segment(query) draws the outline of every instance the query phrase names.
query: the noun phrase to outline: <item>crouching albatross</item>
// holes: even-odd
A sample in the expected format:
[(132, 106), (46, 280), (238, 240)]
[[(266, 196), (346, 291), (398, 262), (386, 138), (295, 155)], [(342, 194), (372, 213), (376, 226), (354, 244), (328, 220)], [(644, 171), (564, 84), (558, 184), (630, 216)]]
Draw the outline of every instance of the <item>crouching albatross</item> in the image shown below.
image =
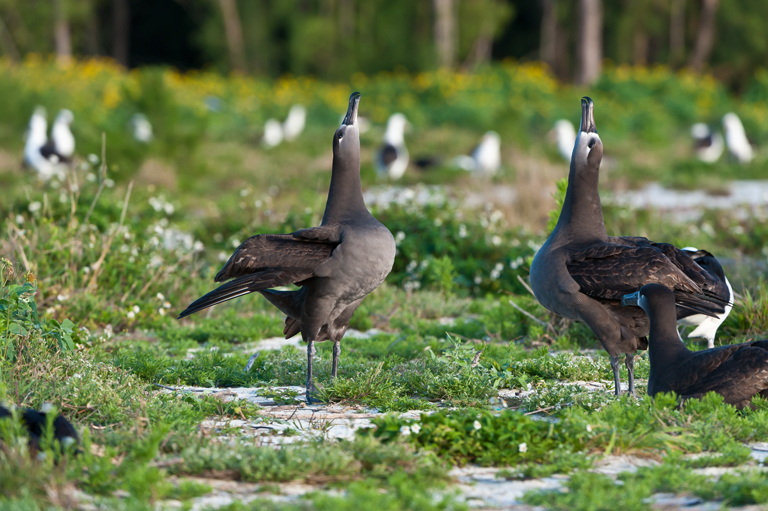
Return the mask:
[[(307, 345), (307, 401), (312, 403), (314, 342), (333, 341), (332, 378), (337, 376), (340, 342), (347, 329), (353, 313), (365, 297), (379, 286), (392, 269), (396, 251), (395, 241), (389, 230), (372, 216), (364, 203), (360, 175), (360, 148), (357, 118), (360, 93), (352, 93), (347, 113), (333, 137), (333, 158), (331, 184), (321, 226), (301, 230), (288, 234), (266, 234), (253, 236), (242, 243), (215, 278), (216, 282), (230, 281), (192, 303), (178, 318), (184, 317), (213, 305), (254, 292), (259, 292), (271, 303), (286, 315), (284, 334), (287, 339), (300, 332)], [(290, 284), (301, 286), (298, 290), (289, 291), (270, 289)]]
[(538, 301), (547, 309), (569, 319), (582, 321), (588, 325), (609, 354), (613, 371), (616, 395), (620, 393), (619, 358), (624, 353), (629, 376), (629, 392), (634, 393), (634, 355), (638, 349), (647, 349), (648, 319), (643, 311), (636, 307), (621, 308), (621, 297), (649, 283), (660, 283), (673, 290), (677, 306), (713, 316), (724, 313), (730, 295), (720, 296), (717, 291), (721, 288), (715, 278), (695, 263), (689, 255), (669, 244), (655, 243), (640, 237), (612, 237), (607, 235), (598, 190), (599, 167), (603, 156), (603, 146), (595, 126), (593, 101), (585, 96), (582, 100), (581, 128), (573, 150), (566, 194), (559, 219), (554, 230), (534, 258), (530, 273), (531, 286)]
[(650, 320), (649, 348), (650, 370), (647, 393), (652, 396), (660, 392), (675, 392), (683, 399), (700, 398), (708, 392), (715, 392), (722, 395), (725, 402), (740, 408), (751, 405), (751, 398), (759, 394), (768, 399), (768, 340), (723, 346), (696, 352), (688, 350), (677, 333), (676, 325), (675, 296), (667, 287), (657, 284), (647, 284), (637, 292), (623, 296), (622, 305), (640, 307), (647, 313)]

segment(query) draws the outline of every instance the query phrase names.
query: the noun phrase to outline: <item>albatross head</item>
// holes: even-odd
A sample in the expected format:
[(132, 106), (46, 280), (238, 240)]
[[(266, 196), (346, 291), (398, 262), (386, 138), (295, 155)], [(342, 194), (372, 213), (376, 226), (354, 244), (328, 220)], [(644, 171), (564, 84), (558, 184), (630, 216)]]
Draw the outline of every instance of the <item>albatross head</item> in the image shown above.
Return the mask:
[(594, 104), (590, 97), (585, 97), (581, 99), (582, 105), (582, 112), (580, 130), (576, 139), (572, 156), (572, 162), (578, 165), (579, 168), (586, 166), (596, 169), (599, 169), (603, 154), (603, 148), (601, 140), (596, 129), (594, 117)]
[(359, 160), (359, 133), (357, 120), (358, 112), (358, 108), (361, 96), (360, 92), (355, 92), (350, 96), (348, 110), (341, 124), (334, 134), (333, 145), (333, 152), (334, 156), (344, 156), (356, 154)]

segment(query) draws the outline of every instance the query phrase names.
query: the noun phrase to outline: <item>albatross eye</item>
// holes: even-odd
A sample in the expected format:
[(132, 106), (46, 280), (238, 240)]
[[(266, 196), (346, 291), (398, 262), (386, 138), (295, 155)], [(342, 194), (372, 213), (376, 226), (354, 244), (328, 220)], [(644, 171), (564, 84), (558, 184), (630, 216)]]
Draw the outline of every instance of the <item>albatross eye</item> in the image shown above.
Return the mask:
[(592, 149), (591, 148), (596, 144), (596, 139), (592, 138), (588, 143), (588, 148)]
[(337, 137), (340, 141), (343, 137), (343, 132), (339, 132), (337, 136)]

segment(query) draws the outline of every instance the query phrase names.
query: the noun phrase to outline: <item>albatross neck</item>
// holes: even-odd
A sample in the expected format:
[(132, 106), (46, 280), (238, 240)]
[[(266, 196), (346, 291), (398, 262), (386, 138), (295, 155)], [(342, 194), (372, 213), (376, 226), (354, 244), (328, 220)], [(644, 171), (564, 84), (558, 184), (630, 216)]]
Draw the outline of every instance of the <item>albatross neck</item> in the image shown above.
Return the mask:
[(676, 311), (674, 301), (662, 304), (655, 303), (648, 313), (651, 325), (648, 337), (649, 343), (649, 358), (652, 366), (661, 367), (671, 362), (675, 363), (680, 357), (690, 353), (677, 333), (676, 324)]
[(555, 229), (556, 233), (568, 233), (570, 238), (574, 240), (606, 239), (607, 236), (598, 189), (599, 173), (599, 168), (593, 168), (587, 165), (582, 169), (577, 171), (576, 166), (572, 160), (570, 169), (566, 194), (560, 216)]
[(343, 222), (370, 215), (363, 198), (360, 174), (360, 159), (358, 154), (356, 158), (341, 158), (334, 156), (330, 188), (322, 224)]

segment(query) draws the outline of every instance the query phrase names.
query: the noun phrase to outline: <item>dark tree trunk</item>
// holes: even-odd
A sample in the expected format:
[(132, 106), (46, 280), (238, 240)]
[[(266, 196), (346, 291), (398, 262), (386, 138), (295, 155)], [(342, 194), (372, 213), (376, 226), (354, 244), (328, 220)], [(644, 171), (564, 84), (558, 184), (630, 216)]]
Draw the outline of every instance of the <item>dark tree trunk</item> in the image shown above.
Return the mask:
[(230, 55), (231, 66), (235, 70), (243, 72), (247, 72), (246, 65), (244, 43), (240, 18), (238, 13), (236, 0), (220, 0), (220, 4), (223, 17), (227, 42)]
[(114, 0), (113, 5), (113, 57), (122, 65), (128, 67), (129, 63), (130, 25), (130, 17), (129, 0)]
[(558, 30), (557, 7), (557, 0), (542, 0), (542, 8), (543, 12), (540, 33), (540, 59), (554, 70), (557, 65), (557, 52)]
[(54, 0), (55, 26), (54, 30), (56, 53), (58, 62), (64, 64), (71, 62), (72, 54), (72, 48), (70, 27), (65, 2), (65, 0)]
[(434, 39), (437, 52), (439, 65), (442, 67), (454, 67), (456, 56), (456, 26), (454, 0), (433, 0), (434, 12), (435, 17), (434, 22)]
[(694, 47), (688, 64), (695, 72), (701, 72), (708, 60), (714, 44), (715, 32), (715, 16), (718, 5), (718, 0), (703, 0), (702, 9), (699, 21), (698, 31)]
[(9, 30), (3, 19), (0, 17), (0, 48), (5, 56), (6, 56), (12, 61), (17, 63), (20, 59), (20, 55)]
[(601, 72), (602, 52), (602, 25), (603, 13), (601, 0), (579, 0), (578, 7), (578, 20), (579, 26), (577, 46), (577, 58), (576, 83), (582, 85), (589, 85), (597, 79)]
[(677, 66), (683, 61), (684, 53), (684, 40), (685, 18), (685, 0), (671, 0), (670, 13), (670, 54), (669, 61), (672, 66)]
[(644, 66), (648, 64), (649, 44), (649, 39), (648, 34), (643, 27), (636, 28), (633, 40), (633, 64), (636, 66)]

